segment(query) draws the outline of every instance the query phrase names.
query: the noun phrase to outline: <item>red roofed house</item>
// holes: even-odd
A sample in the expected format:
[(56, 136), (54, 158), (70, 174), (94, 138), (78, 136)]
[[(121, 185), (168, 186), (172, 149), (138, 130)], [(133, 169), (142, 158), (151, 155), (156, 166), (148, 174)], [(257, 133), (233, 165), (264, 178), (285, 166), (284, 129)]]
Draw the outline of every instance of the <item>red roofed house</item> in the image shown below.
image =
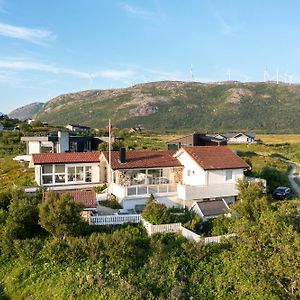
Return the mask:
[(119, 151), (111, 151), (111, 166), (109, 166), (109, 152), (85, 152), (33, 154), (31, 163), (35, 165), (35, 177), (38, 185), (49, 187), (55, 190), (70, 190), (74, 189), (92, 187), (102, 183), (109, 183), (109, 193), (114, 194), (125, 209), (134, 209), (145, 204), (151, 193), (158, 201), (168, 206), (183, 205), (191, 207), (194, 201), (223, 198), (227, 204), (233, 203), (238, 193), (236, 186), (236, 180), (244, 178), (244, 170), (250, 167), (242, 159), (226, 147), (210, 146), (181, 147), (178, 151), (169, 150), (159, 151), (127, 151), (123, 148)]
[(153, 194), (158, 201), (170, 206), (177, 204), (191, 206), (195, 200), (224, 198), (228, 204), (234, 202), (238, 192), (236, 188), (236, 180), (244, 178), (244, 170), (250, 167), (242, 159), (226, 147), (211, 146), (199, 147), (183, 147), (176, 152), (171, 150), (163, 151), (132, 151), (112, 152), (111, 167), (109, 169), (108, 158), (108, 152), (103, 152), (100, 156), (100, 178), (107, 178), (111, 177), (110, 192), (116, 196), (120, 201), (124, 208), (131, 209), (138, 205), (144, 205), (150, 194)]
[(90, 186), (94, 186), (100, 182), (99, 163), (99, 152), (68, 152), (64, 153), (50, 153), (32, 154), (31, 165), (34, 165), (35, 169), (35, 180), (39, 186), (52, 187), (57, 187), (57, 190), (78, 187), (78, 185)]

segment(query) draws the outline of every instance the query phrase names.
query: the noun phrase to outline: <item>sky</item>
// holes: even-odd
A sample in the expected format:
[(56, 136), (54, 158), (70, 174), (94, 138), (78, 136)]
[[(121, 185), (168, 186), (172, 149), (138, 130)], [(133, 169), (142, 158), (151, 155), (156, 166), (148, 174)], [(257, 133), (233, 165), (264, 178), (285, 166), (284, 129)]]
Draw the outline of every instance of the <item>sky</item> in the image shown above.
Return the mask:
[(151, 81), (168, 80), (176, 80), (205, 82), (230, 80), (251, 81), (276, 80), (278, 72), (279, 81), (300, 82), (300, 1), (296, 0), (244, 0), (147, 0), (142, 1), (94, 0), (0, 0), (0, 112), (7, 113), (18, 107), (34, 102), (45, 102), (52, 98), (65, 93), (91, 89), (120, 88)]

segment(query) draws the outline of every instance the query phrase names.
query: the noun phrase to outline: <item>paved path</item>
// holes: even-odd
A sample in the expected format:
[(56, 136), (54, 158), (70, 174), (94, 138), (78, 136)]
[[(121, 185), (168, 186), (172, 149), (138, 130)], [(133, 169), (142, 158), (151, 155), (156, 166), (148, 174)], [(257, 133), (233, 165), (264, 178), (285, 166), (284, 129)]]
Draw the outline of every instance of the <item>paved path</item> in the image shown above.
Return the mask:
[(296, 194), (300, 195), (300, 186), (296, 183), (294, 179), (295, 177), (294, 172), (296, 168), (296, 165), (294, 163), (290, 163), (291, 167), (290, 171), (288, 175), (288, 178), (290, 182), (292, 187)]

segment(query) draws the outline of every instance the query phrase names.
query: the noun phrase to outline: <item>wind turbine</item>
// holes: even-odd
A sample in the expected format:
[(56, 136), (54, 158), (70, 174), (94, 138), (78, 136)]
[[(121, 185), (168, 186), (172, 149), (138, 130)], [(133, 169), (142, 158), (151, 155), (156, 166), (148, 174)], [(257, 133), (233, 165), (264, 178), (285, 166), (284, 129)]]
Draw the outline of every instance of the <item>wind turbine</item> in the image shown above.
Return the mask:
[(270, 80), (270, 78), (267, 68), (265, 68), (264, 73), (264, 82), (268, 82), (266, 81)]
[(226, 74), (228, 75), (228, 81), (231, 81), (231, 70), (229, 67), (228, 70)]
[(191, 63), (190, 70), (191, 81), (194, 81), (193, 68), (192, 64)]

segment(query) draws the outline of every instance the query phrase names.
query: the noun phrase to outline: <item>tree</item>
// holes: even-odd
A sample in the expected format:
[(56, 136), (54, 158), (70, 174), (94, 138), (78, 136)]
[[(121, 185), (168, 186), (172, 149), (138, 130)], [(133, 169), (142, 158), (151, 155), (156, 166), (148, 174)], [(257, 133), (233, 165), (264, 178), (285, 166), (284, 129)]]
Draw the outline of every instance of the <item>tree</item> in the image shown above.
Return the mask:
[(171, 218), (170, 213), (166, 206), (157, 202), (154, 198), (152, 194), (151, 195), (142, 213), (142, 217), (147, 221), (153, 224), (160, 224), (169, 223)]
[(67, 193), (59, 194), (53, 193), (49, 193), (46, 199), (43, 203), (39, 205), (39, 209), (40, 225), (55, 237), (62, 238), (64, 239), (68, 236), (73, 236), (78, 234), (80, 230), (83, 221), (82, 221), (80, 213), (81, 209), (81, 206), (75, 202), (73, 198)]

